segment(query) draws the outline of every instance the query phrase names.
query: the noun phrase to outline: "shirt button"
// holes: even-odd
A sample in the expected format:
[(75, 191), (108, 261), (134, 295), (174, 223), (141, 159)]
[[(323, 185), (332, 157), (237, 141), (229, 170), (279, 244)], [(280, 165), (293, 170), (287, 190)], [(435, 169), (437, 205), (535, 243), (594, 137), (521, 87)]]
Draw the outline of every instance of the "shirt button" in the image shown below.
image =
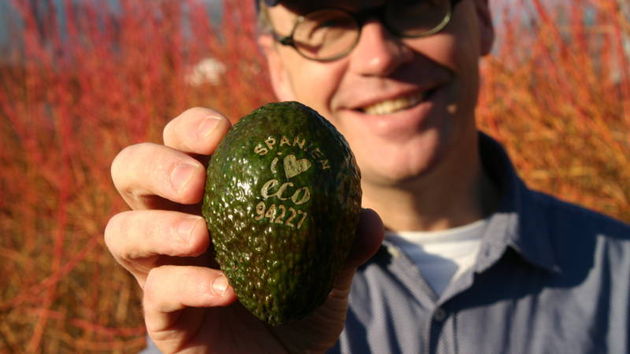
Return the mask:
[(441, 308), (437, 308), (434, 312), (434, 319), (439, 322), (443, 321), (445, 320), (447, 316), (447, 312), (443, 309)]

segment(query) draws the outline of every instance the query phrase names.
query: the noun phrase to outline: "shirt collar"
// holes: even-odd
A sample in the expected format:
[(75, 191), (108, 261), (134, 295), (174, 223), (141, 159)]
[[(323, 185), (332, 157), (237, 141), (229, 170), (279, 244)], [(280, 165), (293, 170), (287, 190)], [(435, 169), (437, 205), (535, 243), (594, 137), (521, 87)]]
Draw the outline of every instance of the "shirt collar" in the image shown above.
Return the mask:
[(500, 144), (484, 133), (480, 133), (479, 143), (481, 159), (485, 170), (498, 188), (501, 194), (499, 207), (491, 217), (484, 235), (484, 239), (476, 267), (477, 273), (485, 270), (501, 258), (508, 247), (517, 252), (524, 260), (533, 265), (552, 272), (559, 272), (549, 227), (548, 216), (536, 200), (540, 195), (535, 192), (530, 191), (517, 174), (506, 152)]

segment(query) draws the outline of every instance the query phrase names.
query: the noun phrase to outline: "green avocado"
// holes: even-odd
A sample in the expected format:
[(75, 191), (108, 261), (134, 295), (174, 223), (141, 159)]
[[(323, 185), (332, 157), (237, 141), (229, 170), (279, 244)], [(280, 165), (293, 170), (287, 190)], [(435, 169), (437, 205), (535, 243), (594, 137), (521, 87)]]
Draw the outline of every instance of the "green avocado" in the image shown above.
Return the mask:
[(360, 173), (351, 150), (342, 135), (324, 118), (311, 108), (297, 102), (280, 102), (265, 105), (242, 118), (232, 128), (217, 148), (209, 163), (202, 211), (210, 232), (217, 261), (235, 290), (240, 302), (254, 315), (270, 325), (280, 325), (306, 316), (326, 300), (336, 276), (348, 255), (355, 237), (361, 206)]

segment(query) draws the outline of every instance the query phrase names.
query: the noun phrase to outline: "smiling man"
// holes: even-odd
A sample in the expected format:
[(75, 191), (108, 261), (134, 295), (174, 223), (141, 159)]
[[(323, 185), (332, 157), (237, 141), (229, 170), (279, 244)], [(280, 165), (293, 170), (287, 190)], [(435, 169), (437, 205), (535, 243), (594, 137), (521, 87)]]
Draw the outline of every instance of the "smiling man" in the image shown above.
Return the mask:
[(355, 246), (326, 303), (306, 319), (273, 329), (262, 324), (241, 307), (224, 276), (210, 257), (211, 237), (198, 213), (205, 177), (203, 164), (191, 156), (210, 155), (229, 128), (228, 120), (211, 110), (194, 107), (173, 120), (164, 130), (164, 145), (141, 144), (128, 147), (117, 156), (111, 168), (115, 185), (133, 210), (112, 217), (104, 235), (114, 257), (135, 276), (144, 291), (144, 312), (152, 350), (230, 353), (332, 352), (355, 353), (547, 353), (629, 352), (630, 348), (630, 230), (629, 226), (526, 188), (499, 144), (476, 129), (475, 114), (479, 82), (478, 61), (491, 50), (494, 35), (488, 0), (394, 0), (280, 1), (266, 0), (257, 4), (261, 21), (260, 43), (268, 60), (273, 87), (279, 100), (297, 100), (319, 111), (345, 135), (361, 168), (364, 208)]
[[(265, 8), (271, 35), (262, 35), (260, 41), (268, 57), (273, 86), (280, 100), (298, 100), (312, 107), (330, 120), (347, 138), (361, 168), (365, 195), (364, 205), (378, 211), (387, 221), (387, 226), (396, 230), (441, 229), (462, 225), (482, 218), (485, 203), (490, 209), (495, 197), (486, 183), (477, 152), (478, 140), (474, 112), (478, 89), (478, 63), (480, 56), (489, 52), (494, 36), (486, 1), (437, 1), (352, 1), (313, 5), (309, 2)], [(277, 45), (293, 33), (297, 45)], [(328, 53), (327, 46), (341, 46)], [(364, 13), (377, 14), (359, 19)], [(302, 49), (307, 41), (312, 41), (306, 49)], [(338, 6), (323, 10), (322, 6)], [(297, 22), (297, 14), (305, 14)]]

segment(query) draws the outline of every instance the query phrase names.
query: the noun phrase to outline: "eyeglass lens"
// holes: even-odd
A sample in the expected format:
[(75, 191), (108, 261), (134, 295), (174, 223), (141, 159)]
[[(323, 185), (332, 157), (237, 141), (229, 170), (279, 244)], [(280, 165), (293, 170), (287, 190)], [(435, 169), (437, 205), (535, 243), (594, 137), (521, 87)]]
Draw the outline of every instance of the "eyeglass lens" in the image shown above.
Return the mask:
[[(310, 13), (301, 18), (294, 29), (293, 36), (296, 49), (303, 55), (316, 60), (328, 60), (340, 57), (348, 53), (354, 46), (359, 38), (361, 25), (355, 16), (345, 11), (337, 9), (322, 9)], [(449, 15), (450, 11), (450, 0), (401, 0), (399, 1), (390, 1), (380, 16), (386, 27), (396, 35), (403, 37), (417, 37), (432, 33), (436, 28), (440, 28)]]

